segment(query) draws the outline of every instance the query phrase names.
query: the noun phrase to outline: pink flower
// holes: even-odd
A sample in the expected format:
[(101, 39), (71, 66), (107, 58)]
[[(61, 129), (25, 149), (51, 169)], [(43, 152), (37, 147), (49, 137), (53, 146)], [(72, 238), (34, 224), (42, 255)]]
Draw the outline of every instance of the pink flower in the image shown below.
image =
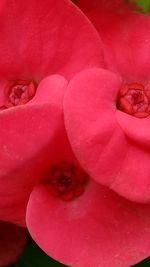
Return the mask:
[[(42, 176), (51, 160), (51, 140), (55, 138), (60, 126), (60, 120), (58, 120), (58, 115), (50, 106), (48, 100), (53, 82), (45, 87), (41, 87), (40, 83), (43, 78), (54, 73), (63, 74), (68, 80), (76, 73), (81, 70), (94, 66), (103, 66), (103, 55), (99, 38), (95, 30), (85, 17), (70, 1), (64, 0), (49, 0), (41, 1), (31, 0), (29, 3), (21, 0), (3, 0), (0, 6), (0, 56), (1, 60), (0, 67), (0, 123), (1, 127), (0, 146), (0, 219), (7, 220), (24, 226), (24, 220), (27, 202), (31, 191), (34, 185)], [(65, 87), (68, 82), (64, 79), (58, 80), (59, 85), (55, 79), (54, 84), (61, 88)]]
[[(138, 262), (149, 255), (150, 239), (150, 217), (149, 219), (150, 206), (145, 204), (140, 204), (128, 201), (108, 188), (96, 182), (83, 171), (79, 165), (81, 158), (77, 161), (73, 153), (67, 138), (68, 132), (72, 144), (76, 152), (75, 145), (81, 145), (81, 140), (77, 134), (77, 140), (73, 133), (71, 134), (71, 127), (74, 133), (75, 128), (79, 129), (81, 139), (84, 134), (85, 139), (82, 142), (83, 146), (86, 145), (86, 139), (90, 144), (88, 121), (91, 123), (91, 118), (95, 113), (95, 109), (101, 109), (99, 102), (99, 98), (95, 98), (97, 91), (102, 92), (99, 87), (101, 80), (102, 74), (107, 74), (107, 81), (105, 81), (109, 87), (105, 89), (110, 89), (112, 85), (111, 78), (114, 79), (114, 84), (119, 84), (115, 75), (105, 70), (93, 69), (81, 73), (71, 80), (70, 84), (66, 92), (66, 87), (61, 87), (61, 82), (65, 79), (60, 76), (52, 76), (44, 80), (40, 85), (44, 87), (46, 84), (57, 83), (49, 93), (48, 100), (52, 110), (60, 116), (61, 122), (58, 134), (52, 141), (51, 154), (49, 167), (43, 177), (43, 181), (36, 185), (30, 196), (27, 209), (27, 226), (33, 238), (42, 249), (50, 256), (70, 266), (95, 267), (101, 266), (106, 267), (114, 266), (117, 267), (126, 267)], [(95, 159), (95, 155), (91, 149), (92, 154), (88, 155), (90, 159), (89, 161), (94, 163), (99, 160), (99, 154)], [(65, 118), (68, 131), (67, 133), (63, 120), (63, 99), (65, 95)], [(106, 139), (102, 139), (96, 143), (99, 152), (100, 143), (107, 142), (108, 133)], [(113, 90), (104, 92), (111, 98)], [(83, 117), (79, 117), (83, 110), (88, 113)], [(95, 120), (95, 127), (89, 129), (96, 132), (97, 125)], [(84, 95), (89, 96), (84, 103), (82, 102)], [(88, 104), (93, 101), (94, 108)], [(111, 128), (115, 120), (109, 123)], [(105, 120), (100, 115), (99, 120)], [(74, 116), (72, 116), (73, 110), (75, 111)], [(99, 131), (96, 139), (99, 138)], [(78, 106), (78, 111), (75, 107)], [(76, 101), (78, 97), (78, 104)], [(73, 121), (70, 120), (71, 116)], [(73, 101), (72, 97), (75, 97)]]
[(26, 230), (23, 228), (6, 222), (0, 221), (0, 267), (2, 267), (7, 266), (16, 262), (21, 255), (24, 249), (27, 242), (26, 234)]
[(88, 71), (78, 76), (69, 86), (66, 104), (66, 121), (71, 143), (74, 151), (81, 164), (92, 177), (102, 184), (107, 186), (128, 199), (139, 202), (150, 202), (150, 166), (149, 162), (150, 152), (149, 148), (150, 122), (150, 78), (149, 74), (150, 64), (150, 17), (145, 15), (131, 12), (126, 12), (122, 14), (114, 12), (111, 10), (93, 9), (88, 15), (96, 27), (101, 37), (104, 44), (105, 58), (107, 66), (112, 72), (101, 70)]

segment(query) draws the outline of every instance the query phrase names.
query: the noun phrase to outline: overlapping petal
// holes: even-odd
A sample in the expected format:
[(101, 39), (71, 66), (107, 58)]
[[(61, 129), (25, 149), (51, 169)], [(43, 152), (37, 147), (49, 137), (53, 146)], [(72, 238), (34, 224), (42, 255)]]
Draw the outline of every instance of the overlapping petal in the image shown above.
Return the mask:
[(102, 64), (103, 60), (103, 56), (100, 39), (92, 26), (80, 11), (69, 0), (57, 0), (59, 1), (49, 0), (41, 1), (31, 0), (30, 3), (18, 0), (5, 0), (0, 18), (0, 26), (1, 30), (0, 35), (0, 56), (1, 60), (0, 69), (0, 78), (13, 79), (30, 79), (38, 81), (45, 77), (47, 75), (57, 73), (64, 75), (69, 78), (75, 73), (90, 66)]
[(150, 17), (146, 15), (138, 13), (132, 12), (126, 12), (122, 14), (116, 14), (116, 12), (110, 11), (103, 9), (94, 9), (87, 14), (89, 18), (93, 23), (100, 35), (104, 44), (105, 54), (106, 63), (108, 68), (120, 74), (125, 81), (130, 82), (141, 82), (145, 84), (149, 81), (150, 55), (150, 49), (149, 45), (150, 41)]
[(19, 227), (13, 224), (1, 221), (0, 222), (0, 267), (2, 267), (7, 266), (16, 262), (21, 255), (27, 242), (27, 234), (25, 229), (21, 227)]
[[(0, 218), (11, 221), (16, 223), (23, 224), (24, 220), (26, 206), (29, 195), (34, 185), (42, 176), (49, 164), (50, 158), (53, 157), (53, 143), (59, 132), (62, 124), (62, 113), (58, 107), (49, 104), (49, 98), (54, 97), (52, 100), (57, 98), (54, 96), (55, 92), (60, 91), (57, 97), (60, 103), (61, 96), (66, 88), (67, 82), (62, 76), (56, 75), (52, 75), (42, 81), (38, 88), (36, 97), (30, 102), (28, 104), (7, 110), (1, 111), (0, 116), (1, 133), (0, 146), (0, 204)], [(42, 97), (40, 96), (42, 91)]]
[(53, 96), (53, 90), (60, 90), (60, 94), (67, 85), (67, 81), (63, 78), (59, 76), (48, 79), (38, 86), (39, 82), (49, 74), (58, 73), (64, 74), (66, 78), (70, 79), (76, 72), (94, 65), (103, 65), (103, 54), (101, 42), (99, 37), (95, 30), (84, 15), (69, 0), (61, 0), (55, 1), (51, 0), (41, 1), (31, 0), (30, 4), (21, 0), (14, 1), (3, 0), (0, 20), (0, 26), (1, 30), (0, 35), (0, 56), (1, 60), (0, 69), (0, 102), (3, 103), (5, 90), (5, 86), (9, 81), (22, 80), (32, 81), (38, 88), (35, 96), (30, 102), (25, 105), (19, 106), (5, 110), (0, 109), (0, 125), (1, 129), (0, 150), (0, 219), (11, 221), (18, 224), (24, 224), (24, 219), (27, 201), (33, 186), (42, 176), (48, 166), (54, 150), (53, 141), (58, 138), (57, 134), (62, 123), (62, 115), (57, 108), (49, 105), (49, 97), (55, 98), (55, 92)]
[(108, 186), (123, 196), (134, 201), (145, 202), (150, 201), (150, 187), (149, 176), (150, 172), (149, 159), (149, 145), (147, 145), (149, 138), (149, 119), (144, 119), (142, 129), (142, 120), (136, 118), (117, 110), (116, 104), (117, 102), (117, 96), (121, 86), (121, 81), (119, 77), (109, 71), (100, 69), (92, 69), (90, 70), (84, 71), (74, 77), (69, 84), (65, 99), (64, 107), (65, 111), (65, 121), (69, 139), (76, 156), (84, 169), (94, 178), (99, 182)]
[[(92, 10), (89, 16), (100, 33), (104, 44), (107, 66), (117, 74), (101, 69), (91, 69), (80, 73), (72, 79), (68, 87), (64, 102), (65, 116), (65, 130), (62, 104), (67, 85), (67, 81), (64, 77), (57, 75), (47, 77), (39, 85), (35, 96), (28, 104), (0, 112), (1, 137), (0, 144), (0, 218), (24, 225), (24, 218), (27, 202), (30, 195), (27, 211), (27, 225), (31, 234), (36, 242), (51, 256), (66, 264), (73, 266), (94, 267), (103, 266), (128, 267), (149, 255), (150, 242), (150, 220), (148, 215), (150, 210), (149, 204), (137, 204), (124, 199), (115, 193), (111, 189), (131, 200), (143, 202), (150, 200), (149, 168), (149, 146), (145, 147), (149, 139), (148, 133), (149, 127), (148, 120), (143, 120), (143, 127), (139, 120), (117, 110), (116, 105), (117, 97), (122, 81), (142, 82), (146, 84), (149, 80), (149, 25), (149, 18), (141, 14), (126, 13), (126, 23), (123, 15), (115, 16), (110, 9), (108, 13)], [(0, 19), (1, 33), (0, 53), (2, 60), (0, 68), (1, 91), (6, 80), (21, 78), (38, 82), (47, 75), (54, 73), (62, 74), (69, 79), (77, 72), (94, 65), (103, 67), (102, 44), (96, 32), (85, 17), (69, 1), (61, 0), (55, 1), (47, 0), (42, 3), (32, 0), (30, 5), (18, 0), (14, 6), (14, 1), (5, 1), (4, 11)], [(68, 202), (63, 201), (57, 197), (52, 196), (47, 180), (52, 165), (61, 161), (69, 161), (79, 167), (79, 162), (88, 173), (96, 182), (90, 178), (85, 191), (81, 196)], [(78, 163), (70, 146), (69, 141), (79, 161)], [(0, 94), (0, 100), (4, 94)], [(139, 125), (141, 129), (137, 132)]]
[(149, 167), (150, 150), (147, 148), (143, 148), (138, 145), (134, 145), (134, 144), (131, 140), (131, 144), (128, 148), (128, 150), (126, 156), (123, 161), (120, 170), (115, 178), (113, 183), (111, 184), (111, 188), (118, 192), (123, 196), (131, 200), (138, 202), (145, 202), (149, 203), (150, 201), (150, 165)]
[[(85, 191), (80, 197), (67, 202), (58, 197), (52, 195), (51, 187), (48, 181), (52, 165), (62, 160), (72, 162), (78, 165), (71, 149), (66, 135), (66, 131), (62, 120), (62, 124), (57, 137), (53, 142), (54, 148), (49, 166), (45, 174), (45, 178), (37, 185), (31, 193), (27, 208), (27, 226), (33, 238), (42, 249), (50, 256), (70, 266), (97, 267), (101, 265), (105, 267), (114, 266), (119, 267), (130, 266), (149, 255), (149, 226), (150, 222), (148, 214), (150, 209), (149, 205), (143, 204), (137, 204), (124, 199), (109, 189), (90, 179), (86, 186)], [(121, 83), (120, 77), (107, 70), (99, 69), (94, 68), (77, 74), (71, 81), (65, 93), (64, 110), (65, 108), (65, 122), (68, 135), (75, 153), (78, 157), (79, 161), (89, 173), (95, 174), (95, 178), (103, 169), (104, 175), (98, 176), (98, 180), (103, 183), (112, 185), (120, 169), (130, 147), (128, 140), (117, 121), (116, 114), (116, 105), (115, 103)], [(55, 97), (49, 97), (49, 105), (58, 108), (63, 117), (63, 110), (62, 106), (64, 91), (60, 95), (60, 91), (56, 89), (52, 94), (56, 93)]]
[[(120, 197), (110, 190), (92, 181), (90, 181), (84, 194), (77, 199), (71, 202), (65, 202), (52, 196), (48, 188), (43, 185), (35, 188), (31, 195), (28, 206), (27, 213), (27, 225), (32, 236), (41, 248), (49, 255), (70, 266), (96, 267), (100, 266), (107, 267), (113, 266), (118, 267), (125, 267), (134, 264), (149, 255), (150, 237), (150, 224), (149, 213), (150, 209), (149, 205), (134, 204)], [(42, 223), (39, 219), (42, 218)]]
[(72, 147), (80, 162), (86, 171), (88, 171), (90, 175), (99, 181), (105, 184), (110, 185), (117, 174), (118, 173), (123, 160), (126, 155), (128, 144), (125, 136), (118, 124), (115, 117), (116, 109), (115, 101), (117, 96), (117, 92), (121, 85), (121, 81), (119, 77), (109, 71), (101, 69), (92, 69), (80, 73), (70, 82), (65, 98), (65, 102), (64, 106), (65, 112), (65, 121), (68, 134)]
[(150, 134), (149, 136), (150, 130), (150, 119), (149, 117), (140, 119), (133, 116), (131, 116), (126, 113), (122, 112), (118, 110), (116, 113), (117, 120), (120, 126), (124, 132), (135, 144), (139, 144), (139, 146), (145, 148), (149, 149), (150, 143)]

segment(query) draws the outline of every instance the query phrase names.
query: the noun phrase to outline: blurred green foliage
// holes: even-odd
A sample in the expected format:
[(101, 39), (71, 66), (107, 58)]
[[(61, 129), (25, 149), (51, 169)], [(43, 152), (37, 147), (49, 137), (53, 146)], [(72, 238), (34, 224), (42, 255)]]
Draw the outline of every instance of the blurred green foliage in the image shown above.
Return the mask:
[(150, 13), (150, 0), (136, 0), (137, 4), (141, 7), (144, 12), (149, 13)]

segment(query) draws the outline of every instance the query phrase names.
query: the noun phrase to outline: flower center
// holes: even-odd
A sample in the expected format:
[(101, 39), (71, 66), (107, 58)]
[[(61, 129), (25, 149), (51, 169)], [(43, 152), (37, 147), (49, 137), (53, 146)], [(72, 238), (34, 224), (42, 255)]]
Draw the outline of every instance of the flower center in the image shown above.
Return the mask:
[(51, 193), (55, 196), (65, 201), (70, 201), (77, 197), (78, 197), (84, 193), (88, 178), (87, 174), (80, 169), (74, 165), (70, 163), (62, 161), (57, 164), (52, 166), (50, 176), (48, 180), (48, 184), (50, 185)]
[(148, 87), (141, 84), (135, 83), (130, 83), (132, 84), (127, 84), (122, 86), (121, 90), (120, 90), (118, 99), (117, 104), (118, 109), (133, 116), (140, 118), (145, 118), (149, 116), (150, 114), (150, 91)]
[(32, 81), (17, 80), (19, 81), (15, 81), (9, 82), (5, 89), (5, 99), (6, 99), (4, 103), (4, 107), (8, 108), (14, 106), (26, 104), (28, 102), (34, 97), (36, 90), (35, 86)]

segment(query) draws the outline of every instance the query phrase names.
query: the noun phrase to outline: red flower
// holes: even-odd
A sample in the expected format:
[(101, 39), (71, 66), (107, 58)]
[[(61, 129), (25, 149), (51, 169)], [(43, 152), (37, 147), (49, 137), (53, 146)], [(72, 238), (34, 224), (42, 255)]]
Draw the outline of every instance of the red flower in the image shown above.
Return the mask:
[[(77, 72), (83, 69), (93, 66), (99, 66), (103, 65), (103, 55), (100, 41), (96, 32), (88, 21), (80, 11), (70, 2), (66, 0), (47, 0), (41, 1), (31, 0), (29, 3), (21, 0), (6, 0), (1, 2), (0, 11), (0, 56), (1, 60), (0, 65), (0, 124), (1, 128), (0, 145), (0, 219), (7, 220), (23, 225), (28, 198), (34, 185), (42, 176), (50, 162), (51, 141), (55, 136), (59, 129), (60, 120), (58, 119), (59, 115), (51, 109), (48, 100), (53, 82), (44, 86), (39, 85), (41, 80), (47, 76), (56, 73), (63, 74), (68, 80)], [(58, 79), (58, 86), (57, 79), (54, 79), (54, 86), (64, 88), (68, 82), (64, 79)]]
[(27, 241), (26, 234), (26, 230), (23, 228), (17, 226), (10, 223), (0, 221), (0, 267), (2, 267), (7, 266), (16, 262), (21, 255), (25, 247)]
[(101, 9), (94, 9), (88, 14), (99, 33), (104, 44), (106, 65), (113, 73), (102, 70), (94, 70), (78, 76), (69, 86), (66, 112), (67, 114), (67, 127), (70, 137), (70, 141), (77, 156), (83, 167), (99, 182), (108, 186), (123, 196), (131, 200), (141, 202), (149, 202), (150, 198), (150, 170), (149, 157), (150, 153), (149, 148), (150, 118), (150, 79), (149, 75), (150, 63), (150, 50), (149, 46), (150, 40), (150, 17), (142, 14), (132, 12), (116, 13), (111, 10)]
[[(42, 182), (35, 186), (30, 196), (27, 209), (27, 226), (33, 238), (42, 249), (50, 256), (70, 266), (95, 267), (101, 266), (106, 267), (114, 266), (119, 267), (130, 266), (149, 255), (150, 239), (150, 220), (149, 218), (150, 206), (146, 204), (140, 204), (131, 202), (123, 198), (108, 188), (96, 182), (82, 170), (71, 149), (66, 133), (69, 134), (70, 140), (80, 162), (84, 165), (83, 149), (89, 144), (90, 151), (86, 150), (89, 158), (90, 166), (94, 165), (99, 162), (100, 145), (106, 144), (109, 137), (105, 132), (102, 137), (96, 117), (99, 113), (98, 120), (105, 123), (106, 130), (116, 126), (115, 119), (106, 121), (100, 113), (105, 104), (106, 106), (105, 111), (110, 110), (113, 104), (108, 101), (114, 96), (110, 86), (120, 84), (115, 75), (105, 70), (94, 69), (83, 72), (78, 75), (71, 81), (66, 93), (66, 88), (56, 87), (49, 93), (49, 104), (54, 113), (60, 114), (63, 119), (63, 99), (65, 94), (65, 118), (68, 131), (67, 133), (62, 119), (58, 134), (53, 140), (50, 157), (51, 161)], [(101, 105), (100, 98), (97, 94), (103, 92), (99, 86), (103, 84), (101, 80), (105, 81), (105, 93), (110, 98)], [(107, 164), (112, 166), (116, 164), (115, 159), (118, 158), (118, 153), (121, 149), (118, 145), (114, 149), (112, 158)], [(54, 77), (59, 85), (62, 77), (54, 76), (46, 79), (42, 83), (54, 83)], [(92, 132), (96, 134), (95, 142), (89, 139)], [(114, 137), (114, 142), (121, 134), (121, 129)], [(109, 152), (112, 148), (106, 147), (104, 154)], [(128, 143), (125, 139), (120, 145)], [(86, 94), (87, 98), (86, 101), (82, 101)], [(76, 149), (78, 145), (79, 149), (78, 154)], [(80, 131), (75, 133), (75, 128)], [(109, 133), (111, 137), (113, 129)], [(95, 151), (98, 151), (95, 157)], [(104, 78), (105, 73), (107, 78)], [(82, 115), (84, 112), (84, 119)]]
[[(34, 188), (29, 201), (27, 212), (27, 224), (33, 237), (40, 246), (51, 256), (70, 266), (95, 267), (101, 266), (106, 267), (112, 266), (119, 267), (131, 266), (149, 255), (150, 241), (150, 219), (149, 215), (150, 209), (149, 201), (150, 191), (149, 176), (150, 172), (149, 161), (149, 83), (149, 39), (149, 17), (130, 13), (126, 17), (113, 15), (109, 17), (101, 14), (96, 19), (104, 42), (107, 65), (114, 73), (110, 71), (96, 68), (79, 73), (70, 82), (65, 95), (64, 107), (65, 115), (65, 127), (61, 130), (55, 148), (60, 154), (48, 172), (44, 183)], [(98, 183), (89, 178), (82, 194), (78, 197), (72, 197), (67, 202), (63, 198), (64, 192), (76, 192), (72, 188), (74, 181), (74, 172), (70, 183), (70, 168), (61, 171), (57, 169), (61, 160), (70, 162), (78, 169), (79, 167), (68, 148), (68, 154), (64, 153), (67, 147), (67, 139), (65, 142), (65, 128), (67, 129), (67, 134), (74, 152), (82, 166), (91, 177), (95, 179)], [(129, 199), (128, 200), (117, 194), (114, 190)], [(69, 172), (68, 176), (64, 178), (64, 172)], [(129, 103), (123, 104), (123, 99)], [(141, 118), (141, 112), (146, 114)], [(52, 186), (54, 180), (56, 185)], [(38, 220), (42, 217), (42, 222)]]

